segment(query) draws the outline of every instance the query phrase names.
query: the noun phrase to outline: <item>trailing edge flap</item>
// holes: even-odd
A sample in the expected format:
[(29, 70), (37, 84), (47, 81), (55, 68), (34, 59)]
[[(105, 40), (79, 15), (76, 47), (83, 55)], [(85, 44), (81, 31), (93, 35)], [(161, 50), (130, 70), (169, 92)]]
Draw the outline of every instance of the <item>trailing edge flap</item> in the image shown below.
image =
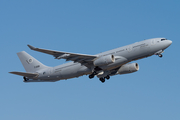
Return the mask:
[(26, 77), (37, 77), (38, 75), (38, 73), (31, 73), (19, 72), (9, 72), (9, 73), (18, 75)]

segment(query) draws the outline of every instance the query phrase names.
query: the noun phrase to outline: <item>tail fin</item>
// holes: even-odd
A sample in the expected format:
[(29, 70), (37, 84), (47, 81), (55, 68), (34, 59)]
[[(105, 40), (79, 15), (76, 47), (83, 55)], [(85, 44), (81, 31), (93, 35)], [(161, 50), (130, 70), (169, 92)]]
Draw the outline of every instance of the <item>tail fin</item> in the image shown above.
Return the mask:
[(21, 52), (17, 53), (18, 56), (26, 71), (27, 72), (35, 72), (41, 69), (47, 68), (49, 68), (34, 58), (30, 55), (24, 51)]

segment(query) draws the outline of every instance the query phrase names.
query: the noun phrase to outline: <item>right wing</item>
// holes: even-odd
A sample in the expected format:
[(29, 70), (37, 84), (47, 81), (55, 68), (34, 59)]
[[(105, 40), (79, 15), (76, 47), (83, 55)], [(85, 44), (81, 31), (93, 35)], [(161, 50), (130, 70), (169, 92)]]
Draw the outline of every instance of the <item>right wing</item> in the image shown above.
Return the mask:
[(9, 72), (9, 73), (18, 75), (26, 77), (37, 77), (38, 75), (38, 73), (32, 73), (20, 72)]

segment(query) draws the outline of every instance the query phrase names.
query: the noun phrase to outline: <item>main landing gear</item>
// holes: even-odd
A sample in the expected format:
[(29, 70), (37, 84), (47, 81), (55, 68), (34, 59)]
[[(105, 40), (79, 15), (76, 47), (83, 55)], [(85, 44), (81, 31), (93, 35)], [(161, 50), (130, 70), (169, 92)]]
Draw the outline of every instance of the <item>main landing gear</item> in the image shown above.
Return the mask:
[[(109, 80), (110, 78), (110, 76), (108, 74), (106, 77), (102, 77), (98, 79), (103, 83), (105, 82), (105, 79)], [(90, 80), (91, 79), (94, 78), (95, 74), (96, 76), (97, 74), (98, 73), (94, 72), (93, 73), (89, 75)]]
[[(94, 72), (91, 74), (89, 76), (90, 79), (94, 78), (94, 76), (99, 74), (99, 73), (102, 69), (97, 66), (97, 67), (94, 68)], [(104, 77), (100, 77), (99, 79), (103, 84), (105, 81), (105, 79), (109, 80), (110, 78), (110, 76), (108, 75)]]
[(110, 78), (110, 76), (108, 74), (106, 77), (102, 77), (98, 79), (103, 83), (105, 82), (105, 79), (109, 80)]
[(99, 78), (99, 79), (103, 84), (105, 82), (105, 78)]
[(97, 73), (95, 70), (93, 73), (89, 75), (89, 76), (90, 79), (95, 78), (93, 77), (98, 74)]
[(93, 77), (99, 73), (97, 71), (103, 70), (99, 67), (97, 65), (94, 69), (94, 72), (91, 74), (89, 76), (90, 79), (95, 78)]

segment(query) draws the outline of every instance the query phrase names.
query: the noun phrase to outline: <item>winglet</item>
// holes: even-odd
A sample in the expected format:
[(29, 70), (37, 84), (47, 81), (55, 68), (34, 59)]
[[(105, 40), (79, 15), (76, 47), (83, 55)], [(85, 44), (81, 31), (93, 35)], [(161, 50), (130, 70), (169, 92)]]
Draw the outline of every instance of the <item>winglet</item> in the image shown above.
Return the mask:
[(36, 48), (28, 44), (27, 46), (32, 50), (36, 49)]

